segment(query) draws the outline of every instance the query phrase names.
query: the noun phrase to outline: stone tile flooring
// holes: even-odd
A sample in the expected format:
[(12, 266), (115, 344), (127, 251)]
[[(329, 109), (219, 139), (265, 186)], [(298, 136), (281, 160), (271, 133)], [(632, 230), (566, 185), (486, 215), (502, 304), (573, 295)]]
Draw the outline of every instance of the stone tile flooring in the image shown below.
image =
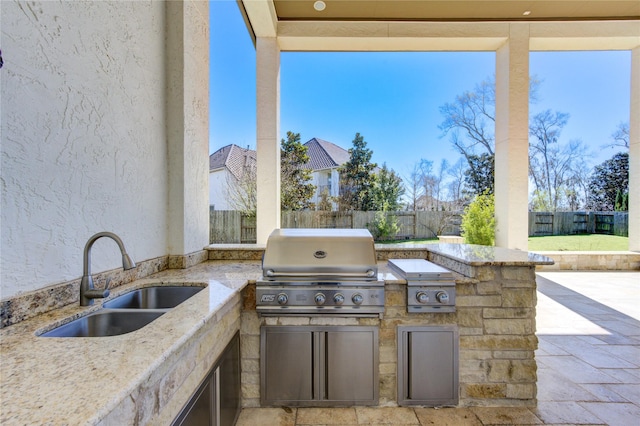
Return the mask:
[(246, 408), (241, 413), (236, 426), (361, 425), (429, 425), (447, 426), (472, 425), (604, 425), (617, 426), (640, 425), (640, 272), (540, 272), (538, 277), (537, 331), (540, 346), (536, 354), (538, 365), (538, 406), (534, 408), (469, 407), (457, 408), (357, 407), (349, 408)]

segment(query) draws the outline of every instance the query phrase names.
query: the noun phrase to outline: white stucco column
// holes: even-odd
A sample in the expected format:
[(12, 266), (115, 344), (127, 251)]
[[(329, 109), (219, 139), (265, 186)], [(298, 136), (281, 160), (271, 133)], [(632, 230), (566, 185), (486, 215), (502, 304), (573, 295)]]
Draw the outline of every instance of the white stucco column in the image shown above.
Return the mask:
[(256, 41), (256, 61), (257, 71), (256, 75), (257, 99), (257, 244), (264, 244), (272, 230), (280, 227), (280, 146), (278, 141), (280, 116), (280, 49), (276, 38), (266, 37), (258, 37)]
[(640, 251), (640, 46), (632, 48), (631, 71), (630, 102), (630, 129), (629, 140), (630, 144), (629, 153), (629, 250), (634, 251)]
[(209, 57), (208, 2), (166, 2), (166, 34), (165, 65), (167, 86), (166, 113), (168, 185), (167, 242), (168, 254), (185, 255), (201, 250), (209, 243), (209, 224), (208, 177), (209, 173), (208, 154), (209, 131), (208, 124), (209, 116), (208, 105)]
[(496, 51), (496, 102), (495, 161), (495, 186), (496, 246), (524, 250), (528, 249), (528, 136), (529, 86), (529, 24), (510, 23), (509, 40)]

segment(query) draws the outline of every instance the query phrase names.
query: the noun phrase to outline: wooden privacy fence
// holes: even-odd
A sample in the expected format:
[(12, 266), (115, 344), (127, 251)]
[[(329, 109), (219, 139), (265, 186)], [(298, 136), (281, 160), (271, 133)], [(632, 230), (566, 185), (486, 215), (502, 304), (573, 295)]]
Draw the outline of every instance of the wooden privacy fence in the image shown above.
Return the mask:
[(628, 212), (529, 212), (529, 236), (560, 235), (591, 234), (605, 234), (623, 236), (628, 236)]
[(210, 244), (219, 243), (247, 244), (256, 242), (256, 220), (255, 216), (248, 216), (239, 211), (217, 210), (210, 209), (210, 236), (209, 240)]
[[(624, 236), (628, 236), (628, 213), (621, 212), (529, 212), (528, 235), (530, 236), (589, 234), (597, 233)], [(400, 231), (391, 239), (417, 239), (434, 238), (439, 235), (460, 235), (460, 227), (461, 217), (459, 212), (425, 211), (403, 211), (386, 213), (397, 217)], [(312, 211), (288, 211), (281, 214), (281, 227), (286, 228), (367, 228), (373, 230), (377, 212), (348, 211), (344, 212)], [(256, 243), (256, 216), (247, 216), (238, 211), (216, 210), (210, 209), (210, 243)]]
[[(460, 214), (456, 212), (411, 211), (387, 212), (387, 216), (396, 216), (399, 226), (399, 231), (392, 239), (413, 239), (434, 238), (438, 235), (459, 235)], [(373, 228), (378, 212), (372, 211), (358, 211), (330, 212), (310, 211), (294, 212), (289, 211), (281, 213), (281, 227), (286, 228)]]
[[(398, 232), (392, 239), (415, 239), (434, 238), (438, 235), (460, 235), (460, 214), (449, 212), (420, 211), (414, 212), (402, 211), (400, 212), (389, 212), (388, 215), (396, 217), (400, 226)], [(372, 229), (376, 219), (376, 212), (349, 211), (345, 212), (323, 211), (289, 211), (281, 213), (281, 228), (365, 228)], [(247, 216), (238, 211), (218, 210), (210, 209), (210, 243), (256, 243), (256, 228), (255, 216)]]

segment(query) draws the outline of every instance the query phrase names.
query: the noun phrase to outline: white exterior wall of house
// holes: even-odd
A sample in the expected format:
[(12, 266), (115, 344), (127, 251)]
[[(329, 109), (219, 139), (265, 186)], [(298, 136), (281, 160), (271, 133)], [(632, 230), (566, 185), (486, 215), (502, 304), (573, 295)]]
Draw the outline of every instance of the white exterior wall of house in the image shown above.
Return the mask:
[(230, 178), (230, 172), (225, 168), (209, 171), (209, 202), (210, 206), (214, 206), (214, 210), (232, 210), (232, 207), (229, 205), (227, 193), (226, 189)]
[[(95, 233), (110, 230), (122, 238), (129, 254), (137, 262), (171, 254), (181, 255), (201, 250), (208, 242), (207, 172), (208, 132), (208, 2), (27, 2), (1, 2), (1, 44), (4, 66), (0, 71), (1, 105), (1, 234), (0, 297), (4, 299), (82, 276), (84, 243)], [(115, 243), (104, 237), (96, 242), (92, 254), (93, 273), (121, 267), (121, 258)]]
[(333, 169), (331, 173), (332, 173), (332, 184), (331, 195), (335, 197), (339, 196), (340, 180), (340, 176), (337, 170), (338, 169)]
[[(316, 170), (312, 172), (312, 182), (316, 187), (316, 191), (311, 201), (317, 205), (321, 198), (322, 191), (327, 187), (329, 190), (329, 195), (336, 198), (339, 194), (339, 174), (336, 167), (332, 169), (328, 169)], [(332, 202), (334, 209), (337, 209), (337, 204)]]

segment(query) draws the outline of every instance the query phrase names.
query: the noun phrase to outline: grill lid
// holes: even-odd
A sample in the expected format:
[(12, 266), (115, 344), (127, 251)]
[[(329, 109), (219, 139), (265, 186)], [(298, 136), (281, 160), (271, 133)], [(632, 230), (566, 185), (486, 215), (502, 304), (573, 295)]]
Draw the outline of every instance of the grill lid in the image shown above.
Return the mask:
[(275, 229), (268, 238), (262, 264), (265, 279), (290, 278), (306, 278), (357, 279), (376, 280), (378, 272), (374, 242), (372, 235), (367, 229), (314, 229), (298, 228), (294, 229)]

